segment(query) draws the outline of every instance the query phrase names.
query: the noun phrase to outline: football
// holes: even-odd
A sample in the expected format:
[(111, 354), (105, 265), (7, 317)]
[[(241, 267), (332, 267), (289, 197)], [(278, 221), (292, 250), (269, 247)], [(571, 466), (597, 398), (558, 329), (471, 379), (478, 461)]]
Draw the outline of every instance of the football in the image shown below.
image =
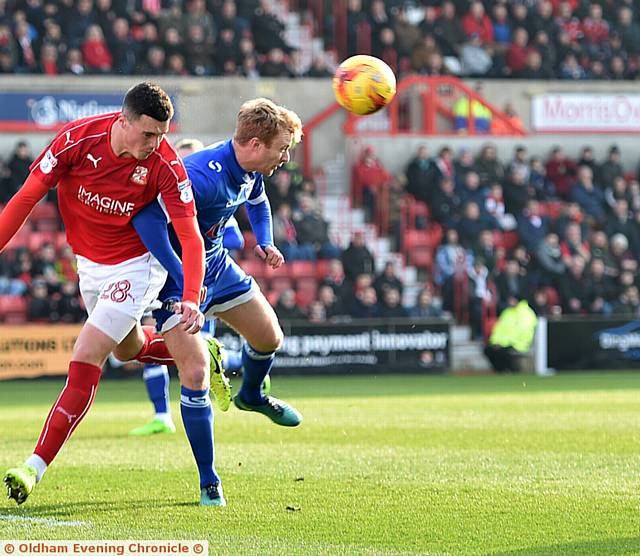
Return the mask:
[(396, 93), (396, 79), (394, 73), (388, 65), (378, 58), (366, 55), (357, 55), (344, 60), (336, 70), (333, 80), (333, 87), (335, 96), (338, 103), (347, 110), (358, 115), (366, 115), (374, 113), (388, 104), (394, 97)]

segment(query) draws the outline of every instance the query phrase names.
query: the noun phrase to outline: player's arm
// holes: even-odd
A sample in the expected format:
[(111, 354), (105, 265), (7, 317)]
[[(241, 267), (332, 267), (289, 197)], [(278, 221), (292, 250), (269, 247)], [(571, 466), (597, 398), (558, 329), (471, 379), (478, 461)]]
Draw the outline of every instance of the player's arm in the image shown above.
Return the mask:
[(133, 225), (145, 246), (159, 261), (179, 287), (184, 287), (182, 266), (182, 262), (170, 243), (167, 218), (158, 201), (154, 201), (137, 214), (132, 220)]
[(7, 204), (5, 208), (0, 214), (0, 252), (24, 224), (33, 207), (46, 195), (49, 190), (49, 185), (45, 184), (31, 173), (27, 178), (23, 185)]
[(263, 194), (255, 200), (249, 199), (246, 204), (247, 212), (251, 226), (256, 236), (257, 244), (254, 251), (257, 256), (275, 269), (281, 266), (284, 262), (284, 257), (275, 246), (273, 240), (273, 226), (270, 205), (266, 195)]
[(244, 248), (244, 238), (234, 217), (231, 217), (227, 222), (224, 229), (223, 242), (224, 247), (230, 250), (236, 250)]

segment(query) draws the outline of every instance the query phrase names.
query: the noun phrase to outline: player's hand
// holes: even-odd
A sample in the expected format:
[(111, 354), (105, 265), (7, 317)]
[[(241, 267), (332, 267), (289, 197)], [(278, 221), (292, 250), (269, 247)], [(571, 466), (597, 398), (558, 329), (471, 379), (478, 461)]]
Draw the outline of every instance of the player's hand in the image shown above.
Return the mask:
[(202, 329), (205, 319), (203, 314), (195, 303), (190, 301), (183, 301), (174, 305), (174, 312), (182, 315), (181, 321), (183, 328), (188, 334), (196, 334)]
[(254, 252), (257, 257), (264, 261), (275, 270), (284, 264), (284, 257), (280, 251), (276, 247), (272, 245), (268, 245), (263, 247), (259, 245), (255, 245)]

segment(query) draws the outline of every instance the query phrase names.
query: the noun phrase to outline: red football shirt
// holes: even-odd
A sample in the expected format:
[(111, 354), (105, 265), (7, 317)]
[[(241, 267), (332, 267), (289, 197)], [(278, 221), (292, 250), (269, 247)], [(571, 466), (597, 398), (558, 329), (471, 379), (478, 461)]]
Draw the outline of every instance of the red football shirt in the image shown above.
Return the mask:
[(111, 129), (119, 112), (76, 120), (64, 126), (31, 167), (31, 173), (41, 181), (51, 187), (58, 186), (59, 207), (66, 228), (67, 240), (75, 253), (100, 264), (115, 264), (146, 253), (146, 249), (131, 223), (131, 218), (160, 194), (171, 218), (189, 217), (196, 214), (190, 182), (180, 158), (168, 140), (164, 137), (158, 149), (145, 160), (116, 156), (110, 145)]

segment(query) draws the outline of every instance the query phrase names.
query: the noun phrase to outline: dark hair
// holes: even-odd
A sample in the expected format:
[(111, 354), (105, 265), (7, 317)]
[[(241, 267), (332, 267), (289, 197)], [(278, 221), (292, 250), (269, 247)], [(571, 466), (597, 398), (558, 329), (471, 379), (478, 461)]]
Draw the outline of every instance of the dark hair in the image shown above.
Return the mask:
[(156, 84), (148, 82), (142, 82), (129, 89), (125, 96), (123, 104), (123, 111), (126, 117), (130, 119), (138, 119), (141, 115), (146, 115), (158, 121), (163, 122), (170, 120), (174, 113), (173, 105), (167, 93)]

